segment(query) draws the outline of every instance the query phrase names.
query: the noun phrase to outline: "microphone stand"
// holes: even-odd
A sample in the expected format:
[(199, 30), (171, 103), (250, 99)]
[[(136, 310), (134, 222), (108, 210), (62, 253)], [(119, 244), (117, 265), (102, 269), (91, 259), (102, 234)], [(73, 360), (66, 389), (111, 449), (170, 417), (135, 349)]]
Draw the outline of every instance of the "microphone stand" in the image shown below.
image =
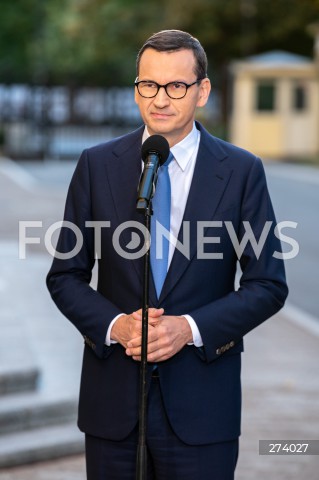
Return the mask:
[[(147, 457), (146, 438), (147, 416), (147, 350), (148, 330), (149, 286), (150, 258), (150, 244), (147, 245), (147, 250), (144, 256), (143, 286), (142, 307), (142, 340), (141, 353), (140, 376), (139, 399), (139, 430), (136, 465), (136, 480), (146, 480), (147, 476)], [(152, 205), (150, 200), (144, 211), (145, 215), (145, 225), (150, 236), (151, 228)]]

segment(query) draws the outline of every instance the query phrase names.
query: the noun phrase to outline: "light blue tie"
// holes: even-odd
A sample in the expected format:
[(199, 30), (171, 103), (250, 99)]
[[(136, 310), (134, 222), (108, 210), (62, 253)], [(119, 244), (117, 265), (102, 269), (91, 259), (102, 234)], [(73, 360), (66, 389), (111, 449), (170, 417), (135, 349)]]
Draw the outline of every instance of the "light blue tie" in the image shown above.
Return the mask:
[(165, 163), (159, 168), (155, 193), (152, 202), (153, 210), (153, 214), (151, 218), (151, 241), (150, 258), (152, 271), (158, 299), (159, 298), (165, 279), (167, 273), (169, 246), (169, 241), (162, 235), (158, 238), (162, 243), (162, 255), (156, 255), (156, 224), (160, 223), (166, 230), (170, 230), (171, 191), (170, 176), (169, 178), (168, 166), (172, 159), (174, 158), (172, 153), (170, 152), (169, 156)]

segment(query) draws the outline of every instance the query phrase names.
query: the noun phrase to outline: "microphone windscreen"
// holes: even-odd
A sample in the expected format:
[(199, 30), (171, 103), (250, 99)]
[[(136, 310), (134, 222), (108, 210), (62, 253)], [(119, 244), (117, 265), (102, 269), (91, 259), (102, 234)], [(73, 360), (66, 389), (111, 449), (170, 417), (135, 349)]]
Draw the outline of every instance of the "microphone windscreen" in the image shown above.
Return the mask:
[(163, 165), (166, 161), (169, 155), (170, 151), (169, 145), (167, 140), (163, 136), (159, 135), (152, 135), (146, 139), (142, 146), (142, 158), (145, 163), (146, 158), (147, 160), (148, 155), (154, 153), (158, 155), (160, 160), (160, 165)]

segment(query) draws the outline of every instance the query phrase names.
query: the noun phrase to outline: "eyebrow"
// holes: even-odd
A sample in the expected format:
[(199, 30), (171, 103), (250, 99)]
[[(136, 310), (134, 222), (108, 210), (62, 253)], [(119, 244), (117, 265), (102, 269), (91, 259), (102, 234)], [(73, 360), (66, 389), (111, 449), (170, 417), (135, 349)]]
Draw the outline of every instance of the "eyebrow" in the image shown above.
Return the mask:
[[(177, 79), (179, 80), (174, 79), (176, 80), (172, 80), (166, 83), (166, 84), (171, 83), (184, 83), (188, 84), (189, 83), (185, 80), (183, 80)], [(160, 85), (159, 83), (154, 80), (150, 79), (146, 78), (148, 79), (140, 79), (138, 76), (139, 80), (137, 81), (143, 81), (156, 83)]]

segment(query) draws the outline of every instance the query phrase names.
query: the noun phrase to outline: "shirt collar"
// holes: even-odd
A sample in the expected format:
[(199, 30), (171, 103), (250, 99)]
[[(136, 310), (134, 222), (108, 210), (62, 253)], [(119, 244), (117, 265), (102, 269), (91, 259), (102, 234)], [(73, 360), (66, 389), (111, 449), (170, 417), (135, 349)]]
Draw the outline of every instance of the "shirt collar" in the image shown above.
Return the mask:
[[(184, 171), (194, 152), (195, 148), (197, 148), (198, 143), (200, 134), (199, 130), (197, 129), (194, 122), (192, 131), (182, 140), (171, 148), (171, 151), (176, 161), (180, 168)], [(143, 144), (150, 135), (146, 125), (145, 128), (142, 139)]]

